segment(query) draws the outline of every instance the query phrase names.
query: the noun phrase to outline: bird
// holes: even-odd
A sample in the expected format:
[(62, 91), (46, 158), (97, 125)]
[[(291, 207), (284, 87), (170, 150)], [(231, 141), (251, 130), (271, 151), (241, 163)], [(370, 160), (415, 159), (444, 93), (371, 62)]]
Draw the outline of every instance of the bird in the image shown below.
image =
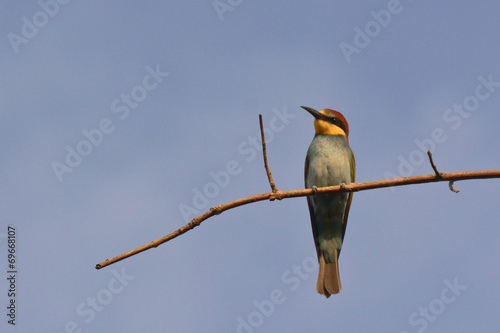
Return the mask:
[(352, 192), (336, 192), (325, 194), (316, 194), (317, 187), (340, 185), (355, 182), (355, 158), (348, 141), (349, 127), (345, 118), (340, 112), (329, 109), (325, 109), (318, 111), (309, 107), (301, 106), (315, 118), (314, 123), (315, 135), (308, 149), (305, 161), (304, 177), (305, 181), (305, 188), (312, 188), (315, 193), (307, 197), (312, 229), (319, 265), (319, 270), (316, 291), (328, 298), (333, 294), (338, 294), (341, 290), (341, 284), (339, 272), (338, 261), (346, 229), (347, 221), (353, 194)]

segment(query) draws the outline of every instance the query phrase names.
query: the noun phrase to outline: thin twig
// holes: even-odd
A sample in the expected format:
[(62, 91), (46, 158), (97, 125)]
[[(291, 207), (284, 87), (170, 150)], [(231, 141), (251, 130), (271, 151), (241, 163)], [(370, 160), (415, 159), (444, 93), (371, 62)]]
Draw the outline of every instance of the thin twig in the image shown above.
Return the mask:
[(335, 186), (321, 187), (313, 189), (305, 189), (285, 191), (276, 191), (276, 193), (263, 193), (243, 198), (214, 207), (205, 213), (195, 218), (186, 225), (167, 235), (135, 249), (127, 252), (115, 257), (104, 261), (96, 265), (96, 269), (100, 269), (107, 266), (134, 255), (160, 245), (172, 239), (177, 237), (198, 226), (205, 220), (224, 211), (255, 202), (271, 199), (276, 195), (282, 198), (303, 197), (318, 194), (343, 191), (350, 192), (356, 192), (373, 189), (407, 185), (446, 181), (450, 182), (452, 188), (453, 181), (473, 179), (477, 179), (500, 178), (500, 170), (486, 170), (482, 171), (476, 171), (445, 173), (440, 173), (441, 178), (436, 177), (436, 175), (432, 174), (382, 180), (360, 183), (352, 183), (342, 186)]
[(450, 181), (449, 184), (449, 189), (453, 192), (458, 193), (461, 191), (458, 189), (454, 188), (453, 183), (454, 185), (454, 181)]
[(268, 165), (265, 138), (264, 130), (263, 125), (262, 114), (259, 114), (259, 118), (261, 135), (262, 147), (264, 163), (269, 182), (271, 187), (272, 193), (276, 193), (277, 189), (274, 182)]
[(434, 171), (437, 178), (442, 178), (441, 174), (437, 169), (433, 161), (432, 154), (429, 149), (427, 152), (430, 162), (431, 166)]

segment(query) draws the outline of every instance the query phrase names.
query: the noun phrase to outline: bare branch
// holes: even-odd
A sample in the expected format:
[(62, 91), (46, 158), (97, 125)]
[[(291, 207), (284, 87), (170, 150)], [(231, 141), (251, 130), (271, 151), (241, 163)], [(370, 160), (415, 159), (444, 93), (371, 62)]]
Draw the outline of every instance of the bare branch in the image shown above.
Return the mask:
[(341, 192), (355, 192), (373, 189), (406, 185), (434, 182), (448, 181), (450, 190), (456, 193), (460, 191), (452, 186), (455, 181), (461, 180), (476, 179), (500, 178), (500, 170), (492, 170), (446, 173), (440, 173), (435, 165), (433, 161), (431, 151), (427, 152), (430, 162), (435, 174), (390, 179), (360, 183), (351, 183), (347, 185), (343, 183), (337, 186), (319, 187), (314, 186), (310, 189), (305, 189), (285, 191), (278, 191), (275, 185), (268, 165), (264, 131), (262, 117), (259, 113), (259, 118), (262, 142), (264, 163), (266, 171), (272, 192), (259, 194), (243, 198), (214, 207), (210, 208), (210, 210), (192, 220), (186, 225), (167, 235), (135, 249), (124, 253), (120, 255), (104, 261), (96, 265), (96, 269), (100, 269), (144, 251), (156, 247), (193, 229), (212, 216), (218, 215), (227, 210), (258, 201), (268, 200), (272, 201), (276, 199), (310, 196), (315, 196), (322, 193)]
[(134, 255), (160, 245), (172, 239), (177, 237), (198, 226), (204, 221), (213, 216), (234, 208), (259, 201), (269, 200), (276, 197), (285, 198), (302, 197), (319, 194), (343, 191), (350, 192), (356, 192), (373, 189), (416, 184), (447, 181), (453, 191), (453, 182), (461, 180), (477, 179), (500, 178), (500, 170), (485, 170), (483, 171), (476, 171), (445, 173), (440, 173), (440, 178), (433, 174), (423, 175), (359, 183), (354, 183), (310, 189), (306, 189), (283, 191), (278, 190), (274, 193), (263, 193), (243, 198), (214, 207), (205, 213), (195, 218), (186, 225), (167, 235), (135, 249), (127, 252), (115, 257), (104, 261), (96, 265), (96, 269), (100, 269), (107, 266)]

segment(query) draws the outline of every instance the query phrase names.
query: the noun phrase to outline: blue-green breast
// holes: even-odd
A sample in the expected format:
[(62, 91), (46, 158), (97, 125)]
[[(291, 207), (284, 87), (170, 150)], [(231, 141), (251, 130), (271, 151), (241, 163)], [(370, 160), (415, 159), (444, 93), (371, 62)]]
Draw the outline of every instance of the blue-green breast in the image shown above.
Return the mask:
[[(345, 136), (316, 135), (309, 147), (306, 159), (305, 182), (306, 188), (338, 185), (342, 183), (348, 184), (354, 181), (351, 167), (354, 167), (354, 157)], [(345, 230), (344, 212), (346, 214), (346, 209), (349, 193), (332, 193), (330, 194), (312, 196), (308, 197), (312, 225), (315, 238), (317, 245), (321, 250), (325, 251), (325, 260), (330, 263), (333, 258), (329, 257), (334, 253), (332, 246), (340, 250)]]

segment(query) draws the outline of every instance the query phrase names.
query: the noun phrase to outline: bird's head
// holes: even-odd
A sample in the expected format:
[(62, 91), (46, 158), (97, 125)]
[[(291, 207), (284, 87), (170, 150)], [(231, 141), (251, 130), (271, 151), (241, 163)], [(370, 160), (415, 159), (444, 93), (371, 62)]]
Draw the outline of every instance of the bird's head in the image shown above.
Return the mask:
[(308, 107), (302, 106), (302, 108), (309, 112), (309, 113), (315, 117), (314, 125), (316, 134), (324, 135), (341, 136), (345, 136), (348, 141), (349, 127), (347, 122), (344, 116), (340, 112), (333, 110), (329, 109), (325, 109), (318, 111), (314, 109)]

